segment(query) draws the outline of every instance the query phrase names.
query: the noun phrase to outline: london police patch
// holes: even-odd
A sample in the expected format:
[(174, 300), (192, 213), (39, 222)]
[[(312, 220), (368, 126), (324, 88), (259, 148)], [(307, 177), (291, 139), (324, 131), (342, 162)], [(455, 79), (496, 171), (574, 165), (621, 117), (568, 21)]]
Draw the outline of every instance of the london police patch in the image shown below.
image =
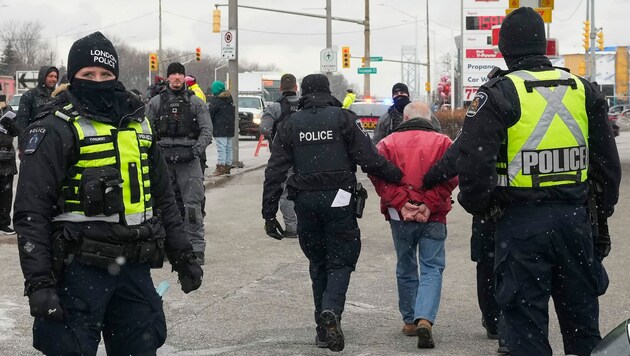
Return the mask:
[(477, 92), (470, 105), (466, 113), (467, 118), (468, 117), (472, 117), (476, 115), (476, 114), (486, 102), (488, 98), (487, 94), (482, 92)]
[(25, 138), (24, 142), (26, 142), (24, 146), (24, 154), (29, 155), (34, 153), (42, 141), (45, 136), (46, 132), (46, 127), (37, 126), (39, 127), (34, 127), (29, 130)]

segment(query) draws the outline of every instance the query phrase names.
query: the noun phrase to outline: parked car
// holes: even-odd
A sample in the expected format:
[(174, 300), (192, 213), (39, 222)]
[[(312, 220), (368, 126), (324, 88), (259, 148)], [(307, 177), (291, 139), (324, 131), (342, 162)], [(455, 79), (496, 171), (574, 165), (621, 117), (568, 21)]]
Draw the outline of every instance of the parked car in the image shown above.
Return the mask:
[(257, 95), (239, 95), (238, 99), (239, 101), (239, 134), (245, 136), (255, 136), (257, 140), (260, 136), (259, 127), (264, 109), (265, 109), (265, 104), (263, 98)]
[(630, 110), (630, 105), (615, 105), (611, 107), (610, 106), (608, 113), (608, 119), (613, 131), (615, 137), (619, 135), (620, 129), (618, 122), (619, 116), (624, 112), (628, 112), (626, 111)]
[(358, 115), (364, 130), (373, 131), (376, 127), (376, 125), (380, 116), (387, 112), (390, 105), (385, 103), (375, 102), (355, 102), (348, 108), (353, 112)]
[(8, 105), (10, 105), (13, 110), (17, 112), (19, 108), (19, 104), (22, 96), (22, 94), (17, 94), (13, 96), (9, 102)]

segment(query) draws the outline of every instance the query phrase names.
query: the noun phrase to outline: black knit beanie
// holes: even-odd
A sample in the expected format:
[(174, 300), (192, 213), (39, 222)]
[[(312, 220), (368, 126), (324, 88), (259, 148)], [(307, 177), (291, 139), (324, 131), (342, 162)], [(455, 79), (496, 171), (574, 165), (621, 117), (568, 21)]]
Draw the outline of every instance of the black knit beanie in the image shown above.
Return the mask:
[(321, 74), (310, 74), (303, 78), (301, 85), (302, 94), (304, 95), (309, 94), (315, 92), (322, 92), (330, 94), (331, 93), (330, 88), (329, 80), (325, 75)]
[(408, 86), (403, 83), (396, 83), (392, 88), (392, 97), (396, 95), (396, 93), (403, 92), (401, 93), (406, 93), (408, 96), (409, 94)]
[(167, 77), (171, 75), (172, 74), (176, 74), (174, 73), (185, 75), (185, 68), (181, 63), (177, 62), (172, 62), (174, 63), (170, 63), (167, 69)]
[(515, 10), (505, 17), (500, 29), (498, 46), (507, 64), (518, 58), (533, 55), (544, 55), (546, 52), (546, 38), (543, 18), (536, 11), (529, 7), (522, 7)]
[(119, 66), (117, 53), (112, 43), (100, 32), (95, 32), (74, 42), (69, 52), (67, 64), (67, 72), (68, 80), (71, 81), (79, 70), (85, 67), (96, 66), (110, 70), (118, 79), (119, 75)]

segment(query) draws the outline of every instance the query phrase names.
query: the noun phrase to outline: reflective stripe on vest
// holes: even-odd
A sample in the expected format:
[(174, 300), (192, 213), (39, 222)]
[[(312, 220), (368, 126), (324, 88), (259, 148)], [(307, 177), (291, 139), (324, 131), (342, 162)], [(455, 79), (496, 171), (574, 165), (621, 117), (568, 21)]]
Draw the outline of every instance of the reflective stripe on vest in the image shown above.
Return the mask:
[(152, 132), (147, 118), (140, 122), (131, 120), (125, 128), (117, 128), (111, 125), (77, 116), (71, 118), (68, 113), (58, 112), (55, 115), (73, 124), (79, 143), (79, 155), (78, 160), (70, 170), (72, 176), (68, 177), (64, 183), (63, 190), (65, 201), (63, 213), (55, 217), (54, 221), (71, 221), (75, 222), (102, 221), (121, 223), (119, 215), (107, 216), (103, 215), (85, 216), (79, 194), (79, 188), (83, 171), (87, 168), (92, 168), (109, 166), (117, 169), (122, 179), (122, 195), (125, 211), (125, 221), (127, 225), (137, 225), (152, 217), (152, 201), (150, 189), (149, 162), (148, 152), (152, 144)]
[(580, 183), (586, 181), (588, 166), (588, 119), (585, 107), (585, 92), (583, 84), (580, 79), (562, 70), (541, 71), (543, 72), (517, 71), (506, 75), (514, 83), (519, 98), (521, 115), (518, 121), (507, 129), (506, 154), (502, 157), (507, 161), (497, 162), (498, 185), (510, 187), (546, 187)]

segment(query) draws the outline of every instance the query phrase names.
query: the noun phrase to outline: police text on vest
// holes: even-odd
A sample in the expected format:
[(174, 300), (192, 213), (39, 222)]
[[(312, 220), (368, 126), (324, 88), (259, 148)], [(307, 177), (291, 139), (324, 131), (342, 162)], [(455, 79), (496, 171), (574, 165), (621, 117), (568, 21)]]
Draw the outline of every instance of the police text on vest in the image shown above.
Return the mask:
[(299, 138), (300, 142), (305, 141), (314, 141), (333, 140), (333, 131), (331, 130), (326, 130), (328, 131), (299, 132)]
[(574, 147), (522, 152), (522, 174), (526, 175), (549, 174), (583, 170), (587, 169), (588, 161), (588, 150), (586, 146)]

